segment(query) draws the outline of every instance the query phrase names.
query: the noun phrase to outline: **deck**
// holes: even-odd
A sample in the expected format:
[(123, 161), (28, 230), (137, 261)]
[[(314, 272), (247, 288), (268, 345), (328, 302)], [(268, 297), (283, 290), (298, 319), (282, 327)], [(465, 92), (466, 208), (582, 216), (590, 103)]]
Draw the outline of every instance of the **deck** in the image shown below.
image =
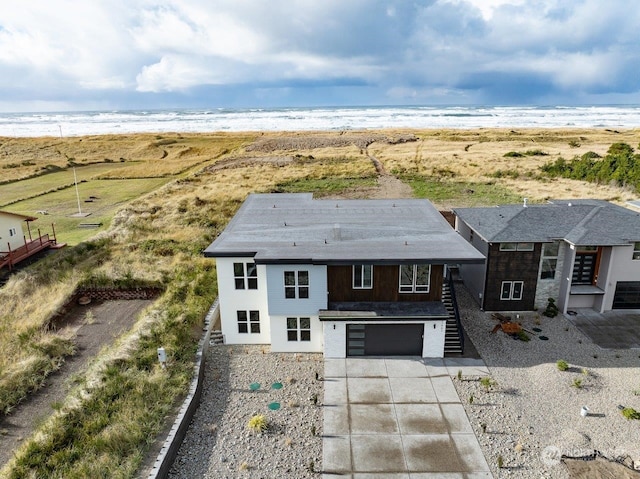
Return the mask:
[(58, 244), (55, 238), (50, 238), (49, 234), (45, 234), (35, 239), (27, 241), (26, 240), (24, 245), (14, 250), (6, 251), (0, 251), (0, 269), (7, 267), (12, 270), (13, 266), (39, 252), (49, 248), (57, 248), (65, 245), (62, 244)]

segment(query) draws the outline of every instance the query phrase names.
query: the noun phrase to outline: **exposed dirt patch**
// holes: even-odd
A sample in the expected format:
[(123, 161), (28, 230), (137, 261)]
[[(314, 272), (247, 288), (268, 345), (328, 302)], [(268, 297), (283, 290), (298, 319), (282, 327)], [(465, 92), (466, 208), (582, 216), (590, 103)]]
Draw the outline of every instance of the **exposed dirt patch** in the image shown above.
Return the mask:
[(288, 134), (284, 136), (261, 139), (250, 145), (246, 149), (247, 152), (253, 151), (270, 153), (275, 151), (306, 150), (333, 147), (344, 147), (353, 145), (360, 148), (365, 148), (373, 142), (381, 142), (391, 144), (396, 144), (417, 141), (417, 137), (412, 134), (400, 134), (388, 136), (383, 134), (368, 132), (342, 132), (335, 134), (305, 132), (301, 134)]
[(89, 363), (104, 347), (113, 343), (116, 338), (130, 329), (143, 309), (152, 304), (153, 300), (116, 300), (118, 301), (93, 302), (85, 306), (73, 305), (58, 324), (61, 329), (75, 336), (74, 342), (77, 349), (76, 355), (67, 359), (61, 369), (49, 377), (46, 381), (45, 386), (22, 403), (9, 416), (0, 416), (0, 466), (5, 464), (11, 457), (14, 449), (18, 447), (24, 439), (28, 438), (41, 421), (45, 420), (54, 410), (52, 406), (62, 401), (74, 385), (74, 377), (85, 370)]
[(230, 158), (216, 162), (215, 164), (206, 168), (206, 171), (212, 172), (221, 170), (254, 166), (261, 165), (269, 165), (282, 167), (294, 162), (294, 157), (288, 156), (248, 156), (246, 157), (236, 157)]

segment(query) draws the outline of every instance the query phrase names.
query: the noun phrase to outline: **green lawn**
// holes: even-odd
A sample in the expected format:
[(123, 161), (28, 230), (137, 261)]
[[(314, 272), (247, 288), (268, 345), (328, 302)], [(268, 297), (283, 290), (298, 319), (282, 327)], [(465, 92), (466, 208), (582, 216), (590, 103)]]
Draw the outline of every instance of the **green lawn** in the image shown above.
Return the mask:
[(377, 182), (376, 177), (373, 175), (369, 177), (364, 177), (347, 178), (343, 177), (313, 178), (303, 178), (277, 184), (277, 185), (269, 190), (271, 192), (294, 193), (309, 192), (313, 193), (316, 197), (340, 193), (350, 189), (364, 188), (376, 186)]
[(414, 194), (417, 198), (425, 198), (435, 203), (454, 202), (460, 207), (489, 206), (504, 204), (521, 203), (522, 197), (502, 185), (490, 182), (486, 183), (464, 182), (454, 181), (438, 178), (415, 175), (400, 175), (401, 179), (412, 187)]
[[(11, 205), (10, 211), (21, 214), (37, 216), (39, 219), (31, 224), (32, 234), (36, 234), (37, 227), (41, 229), (41, 233), (51, 233), (51, 223), (54, 223), (58, 241), (74, 245), (91, 237), (100, 231), (106, 230), (116, 210), (123, 204), (158, 188), (172, 179), (169, 178), (153, 178), (149, 179), (99, 180), (92, 180), (78, 185), (80, 200), (80, 207), (83, 213), (92, 213), (86, 217), (70, 217), (79, 211), (75, 188), (73, 187), (43, 195)], [(101, 227), (96, 229), (79, 227), (79, 223), (104, 223)], [(46, 210), (49, 215), (38, 215), (36, 211)], [(84, 201), (95, 195), (97, 199), (90, 203)]]
[[(73, 169), (59, 171), (28, 179), (6, 184), (0, 185), (0, 206), (5, 205), (11, 202), (22, 199), (32, 197), (39, 194), (56, 189), (62, 186), (69, 185), (74, 183), (74, 178)], [(79, 182), (92, 179), (105, 172), (128, 167), (131, 163), (101, 163), (76, 167), (76, 175)]]

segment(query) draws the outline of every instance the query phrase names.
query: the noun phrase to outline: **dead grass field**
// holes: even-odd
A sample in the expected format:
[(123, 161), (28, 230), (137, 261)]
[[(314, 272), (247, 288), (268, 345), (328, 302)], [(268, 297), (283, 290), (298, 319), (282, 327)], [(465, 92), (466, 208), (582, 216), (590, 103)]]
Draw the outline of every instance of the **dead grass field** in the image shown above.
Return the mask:
[[(591, 150), (603, 155), (612, 143), (623, 141), (636, 148), (640, 140), (640, 130), (613, 132), (601, 130), (476, 130), (464, 131), (409, 131), (180, 135), (141, 135), (99, 136), (58, 140), (53, 138), (19, 139), (0, 138), (0, 170), (3, 179), (26, 177), (49, 163), (67, 167), (71, 157), (75, 162), (125, 159), (116, 169), (98, 172), (99, 176), (125, 177), (125, 180), (93, 180), (80, 185), (82, 198), (91, 194), (101, 199), (85, 206), (97, 212), (86, 221), (102, 220), (110, 229), (100, 233), (94, 250), (83, 250), (83, 245), (56, 253), (43, 268), (32, 267), (12, 277), (0, 291), (0, 389), (9, 388), (22, 372), (41, 379), (44, 370), (36, 367), (54, 334), (44, 327), (70, 295), (78, 283), (89, 274), (117, 278), (129, 277), (160, 281), (180, 291), (193, 287), (177, 272), (200, 269), (206, 275), (213, 274), (211, 261), (201, 258), (200, 251), (221, 232), (249, 192), (281, 191), (283, 184), (318, 191), (336, 182), (352, 188), (355, 181), (363, 181), (368, 190), (378, 174), (367, 153), (378, 159), (389, 174), (417, 176), (442, 185), (435, 206), (443, 207), (459, 205), (471, 189), (482, 193), (484, 187), (509, 192), (508, 199), (526, 197), (533, 201), (562, 197), (601, 198), (624, 202), (637, 194), (607, 185), (595, 185), (569, 180), (552, 180), (539, 177), (537, 167), (560, 156), (568, 159)], [(5, 209), (31, 215), (42, 209), (55, 212), (62, 229), (68, 231), (71, 242), (83, 241), (97, 231), (80, 231), (66, 216), (75, 210), (75, 192), (72, 188), (11, 205)], [(538, 149), (549, 155), (504, 158), (506, 152)], [(20, 182), (0, 185), (0, 204), (7, 186), (14, 196), (20, 192)], [(140, 321), (161, 321), (162, 312), (158, 311)], [(37, 191), (37, 179), (25, 184), (25, 190)], [(517, 171), (517, 175), (496, 177), (496, 171)], [(203, 314), (207, 306), (198, 304), (190, 314)], [(475, 204), (483, 204), (483, 193), (474, 197)], [(184, 304), (176, 304), (176, 314), (181, 314)], [(21, 164), (15, 168), (1, 169), (8, 164)], [(148, 181), (137, 177), (158, 177)], [(37, 222), (49, 222), (51, 215)], [(493, 204), (494, 196), (484, 204)], [(21, 165), (25, 160), (35, 165)]]

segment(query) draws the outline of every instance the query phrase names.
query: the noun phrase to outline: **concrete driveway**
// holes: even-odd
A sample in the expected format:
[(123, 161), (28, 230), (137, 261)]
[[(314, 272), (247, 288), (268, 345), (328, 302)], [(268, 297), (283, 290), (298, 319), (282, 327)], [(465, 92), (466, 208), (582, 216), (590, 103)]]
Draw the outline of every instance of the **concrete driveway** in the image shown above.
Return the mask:
[(323, 439), (323, 478), (380, 479), (488, 479), (492, 476), (450, 377), (462, 368), (464, 375), (489, 373), (481, 360), (468, 359), (426, 360), (419, 358), (349, 358), (345, 359), (325, 359)]
[(575, 314), (569, 314), (565, 316), (598, 346), (604, 349), (625, 349), (640, 348), (640, 310), (614, 310), (603, 313), (598, 313), (592, 309), (584, 308), (574, 310)]

